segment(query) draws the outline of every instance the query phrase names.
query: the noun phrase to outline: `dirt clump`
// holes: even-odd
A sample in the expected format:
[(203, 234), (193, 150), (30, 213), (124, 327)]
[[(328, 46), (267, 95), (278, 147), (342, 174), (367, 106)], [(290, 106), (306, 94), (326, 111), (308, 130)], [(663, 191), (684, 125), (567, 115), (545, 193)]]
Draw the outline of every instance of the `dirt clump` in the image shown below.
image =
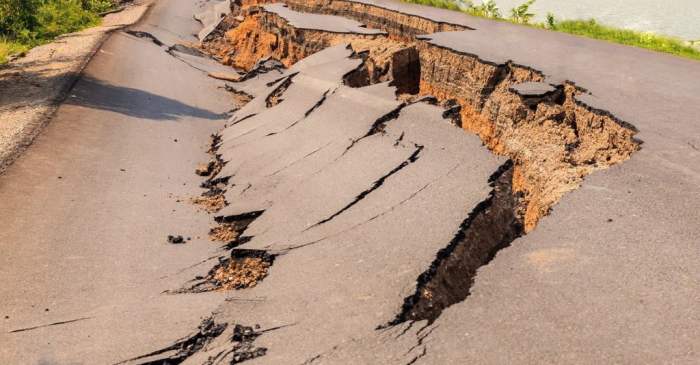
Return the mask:
[(209, 235), (211, 240), (213, 241), (230, 242), (235, 240), (239, 237), (239, 233), (232, 224), (221, 224), (221, 225), (211, 228)]
[(243, 289), (253, 287), (260, 281), (268, 275), (268, 271), (271, 265), (271, 262), (262, 257), (244, 257), (238, 258), (234, 257), (226, 263), (216, 268), (211, 276), (211, 280), (215, 282), (219, 290)]
[(215, 213), (217, 212), (227, 205), (224, 194), (214, 194), (212, 195), (208, 194), (204, 194), (204, 195), (192, 198), (191, 203), (200, 207), (204, 210), (209, 213)]

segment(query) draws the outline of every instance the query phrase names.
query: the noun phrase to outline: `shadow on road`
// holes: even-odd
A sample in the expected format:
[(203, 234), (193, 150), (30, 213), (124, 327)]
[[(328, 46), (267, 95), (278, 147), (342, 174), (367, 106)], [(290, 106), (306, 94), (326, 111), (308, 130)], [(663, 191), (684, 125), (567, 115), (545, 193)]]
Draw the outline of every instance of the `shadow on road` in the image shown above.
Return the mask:
[(204, 109), (188, 105), (177, 100), (133, 88), (116, 86), (85, 75), (78, 83), (68, 97), (65, 103), (92, 108), (111, 111), (134, 117), (158, 120), (176, 120), (182, 117), (192, 117), (213, 120), (218, 120), (226, 117), (226, 113), (217, 113)]

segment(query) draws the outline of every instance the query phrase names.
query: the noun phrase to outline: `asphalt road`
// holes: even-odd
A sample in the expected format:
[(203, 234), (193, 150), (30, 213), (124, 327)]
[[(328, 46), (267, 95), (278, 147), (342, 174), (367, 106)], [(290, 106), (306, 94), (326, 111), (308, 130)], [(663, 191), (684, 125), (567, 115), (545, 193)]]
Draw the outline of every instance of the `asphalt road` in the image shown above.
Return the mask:
[[(194, 330), (202, 318), (215, 311), (215, 321), (261, 327), (254, 344), (267, 350), (249, 363), (426, 363), (697, 363), (698, 355), (700, 292), (697, 238), (700, 234), (697, 123), (698, 108), (697, 63), (651, 52), (467, 17), (462, 14), (386, 0), (359, 0), (403, 12), (471, 26), (477, 30), (432, 35), (429, 42), (494, 63), (513, 61), (542, 71), (551, 83), (569, 79), (592, 92), (580, 100), (637, 126), (643, 147), (626, 162), (587, 177), (581, 188), (565, 196), (532, 232), (511, 242), (478, 270), (468, 297), (457, 298), (435, 321), (403, 322), (387, 328), (424, 274), (495, 191), (490, 178), (503, 171), (505, 159), (491, 154), (476, 136), (465, 133), (443, 117), (443, 109), (424, 102), (402, 105), (388, 83), (350, 89), (341, 79), (361, 62), (342, 44), (324, 50), (283, 71), (273, 71), (234, 86), (257, 98), (230, 116), (233, 100), (206, 71), (221, 68), (200, 58), (164, 51), (175, 42), (194, 42), (201, 27), (191, 16), (203, 10), (191, 2), (162, 0), (132, 30), (149, 33), (115, 33), (86, 69), (85, 74), (37, 142), (0, 179), (2, 210), (0, 277), (1, 363), (114, 363), (164, 348)], [(210, 133), (221, 131), (220, 155), (227, 162), (219, 176), (231, 176), (225, 195), (229, 204), (218, 215), (229, 216), (263, 211), (246, 229), (239, 249), (262, 250), (277, 255), (267, 277), (253, 288), (239, 291), (173, 295), (164, 294), (212, 268), (223, 251), (206, 239), (213, 217), (195, 210), (186, 200), (202, 192), (194, 166), (210, 158), (206, 153)], [(327, 16), (303, 17), (279, 7), (267, 7), (287, 15), (294, 23), (366, 32), (354, 23)], [(185, 362), (197, 364), (231, 350), (230, 330)], [(183, 245), (169, 245), (165, 238), (173, 233), (193, 238)], [(292, 80), (273, 104), (268, 97), (287, 79)]]
[[(221, 294), (181, 295), (161, 295), (164, 290), (173, 289), (208, 267), (180, 271), (213, 255), (217, 249), (206, 237), (212, 220), (206, 213), (198, 212), (187, 200), (203, 191), (197, 187), (202, 179), (193, 173), (197, 163), (210, 159), (206, 152), (210, 134), (220, 129), (234, 103), (220, 83), (171, 55), (146, 38), (138, 38), (123, 32), (115, 32), (93, 59), (69, 97), (31, 148), (0, 178), (0, 206), (2, 211), (0, 273), (0, 364), (112, 363), (145, 353), (189, 332), (221, 302)], [(194, 2), (160, 0), (134, 29), (148, 31), (170, 46), (177, 40), (196, 42), (192, 35), (202, 27), (191, 16), (198, 10)], [(167, 244), (166, 239), (171, 233), (193, 238), (183, 245)], [(74, 320), (68, 323), (18, 332), (10, 331)]]

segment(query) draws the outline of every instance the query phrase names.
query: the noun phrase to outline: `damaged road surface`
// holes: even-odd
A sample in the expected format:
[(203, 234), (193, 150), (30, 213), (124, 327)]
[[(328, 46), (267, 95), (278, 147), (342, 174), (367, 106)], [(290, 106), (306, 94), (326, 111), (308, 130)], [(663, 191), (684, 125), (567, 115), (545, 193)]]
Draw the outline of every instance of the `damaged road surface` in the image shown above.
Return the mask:
[(42, 138), (0, 180), (0, 197), (10, 218), (0, 231), (0, 240), (8, 246), (0, 270), (7, 283), (0, 293), (4, 314), (1, 361), (11, 363), (23, 361), (147, 364), (250, 364), (689, 363), (700, 361), (700, 277), (697, 239), (700, 234), (699, 128), (693, 119), (699, 111), (699, 64), (639, 50), (399, 2), (354, 0), (214, 1), (160, 1), (140, 24), (113, 36), (99, 52)]

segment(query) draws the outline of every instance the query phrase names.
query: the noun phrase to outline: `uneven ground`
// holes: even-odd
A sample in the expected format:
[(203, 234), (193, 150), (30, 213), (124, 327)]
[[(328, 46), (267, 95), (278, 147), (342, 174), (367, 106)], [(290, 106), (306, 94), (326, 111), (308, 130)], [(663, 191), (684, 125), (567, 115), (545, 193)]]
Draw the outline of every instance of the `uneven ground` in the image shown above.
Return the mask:
[(10, 219), (0, 231), (0, 240), (7, 245), (0, 272), (9, 284), (2, 287), (3, 362), (176, 364), (310, 363), (695, 363), (700, 361), (700, 282), (698, 238), (700, 234), (700, 142), (699, 138), (700, 64), (656, 53), (470, 17), (457, 13), (388, 1), (287, 0), (287, 6), (257, 1), (229, 3), (160, 1), (138, 25), (110, 37), (38, 141), (0, 179), (0, 200)]

